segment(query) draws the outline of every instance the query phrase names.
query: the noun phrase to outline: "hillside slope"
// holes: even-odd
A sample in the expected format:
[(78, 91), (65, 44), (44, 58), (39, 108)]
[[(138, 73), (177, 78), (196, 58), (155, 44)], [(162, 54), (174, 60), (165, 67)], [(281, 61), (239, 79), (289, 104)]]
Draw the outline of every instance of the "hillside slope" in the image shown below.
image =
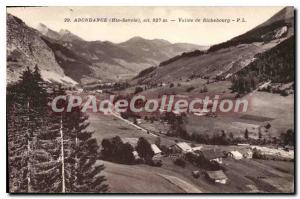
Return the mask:
[(75, 84), (77, 83), (70, 78), (65, 75), (63, 70), (56, 61), (55, 57), (53, 52), (41, 38), (39, 32), (27, 26), (24, 22), (17, 18), (9, 14), (7, 16), (7, 83), (9, 84), (14, 82), (18, 80), (22, 72), (28, 67), (32, 69), (37, 65), (40, 69), (43, 78), (48, 81), (54, 81), (62, 83)]
[(182, 54), (181, 56), (177, 56), (161, 63), (160, 66), (147, 71), (143, 71), (134, 82), (143, 83), (148, 83), (153, 84), (161, 82), (171, 82), (179, 79), (184, 80), (196, 78), (227, 78), (239, 71), (260, 57), (256, 55), (271, 49), (290, 37), (294, 35), (293, 13), (294, 11), (292, 7), (286, 7), (265, 22), (246, 33), (232, 39), (226, 42), (213, 46), (206, 51), (196, 51)]

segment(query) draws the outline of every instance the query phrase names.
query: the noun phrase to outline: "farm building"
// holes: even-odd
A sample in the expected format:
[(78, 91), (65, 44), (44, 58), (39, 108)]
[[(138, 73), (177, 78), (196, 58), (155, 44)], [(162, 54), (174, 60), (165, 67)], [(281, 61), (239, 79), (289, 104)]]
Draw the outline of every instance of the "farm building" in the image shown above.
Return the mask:
[(78, 88), (77, 91), (77, 93), (82, 93), (83, 91), (83, 89), (82, 88)]
[(136, 123), (139, 124), (143, 123), (142, 122), (142, 119), (138, 118), (137, 120), (136, 118)]
[(271, 159), (274, 158), (284, 159), (289, 160), (293, 160), (294, 158), (294, 150), (286, 151), (285, 150), (272, 148), (259, 146), (251, 146), (252, 150), (254, 150), (255, 149), (260, 151), (262, 155), (264, 155), (269, 158)]
[(243, 157), (247, 159), (251, 159), (253, 157), (253, 153), (251, 149), (247, 149), (243, 150), (239, 150), (239, 151), (243, 156)]
[(171, 148), (173, 152), (178, 153), (186, 153), (191, 152), (193, 151), (191, 146), (185, 142), (178, 142), (180, 143), (176, 143), (176, 144), (171, 146), (170, 148)]
[(243, 158), (243, 155), (238, 151), (231, 151), (227, 153), (227, 157), (230, 157), (236, 160), (239, 160)]
[(203, 146), (196, 146), (198, 147), (193, 147), (192, 150), (194, 152), (200, 152), (202, 150)]
[(206, 159), (210, 161), (214, 161), (220, 164), (222, 164), (223, 160), (224, 154), (221, 150), (212, 149), (210, 150), (204, 150), (200, 152), (200, 155), (204, 157)]
[(156, 144), (151, 144), (151, 148), (154, 153), (153, 159), (154, 158), (160, 158), (161, 156), (162, 151), (160, 150)]
[(228, 180), (227, 176), (225, 174), (222, 170), (217, 170), (219, 171), (206, 171), (205, 174), (207, 178), (211, 181), (215, 183), (226, 184)]

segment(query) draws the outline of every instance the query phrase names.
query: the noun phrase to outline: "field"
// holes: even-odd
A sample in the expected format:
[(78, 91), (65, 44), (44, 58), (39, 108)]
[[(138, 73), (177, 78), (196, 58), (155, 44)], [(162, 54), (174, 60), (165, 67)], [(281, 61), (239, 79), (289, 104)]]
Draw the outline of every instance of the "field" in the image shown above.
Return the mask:
[[(227, 132), (232, 132), (236, 136), (243, 136), (246, 128), (250, 125), (264, 126), (268, 123), (270, 123), (271, 127), (269, 131), (272, 137), (278, 136), (283, 132), (290, 128), (293, 129), (294, 127), (294, 95), (290, 95), (286, 97), (281, 96), (277, 94), (268, 93), (264, 92), (256, 92), (249, 96), (249, 103), (248, 110), (244, 113), (234, 113), (223, 115), (219, 115), (215, 118), (207, 117), (201, 117), (190, 115), (188, 121), (187, 128), (190, 133), (196, 132), (197, 133), (204, 133), (208, 134), (217, 131), (224, 130)], [(250, 137), (252, 136), (257, 138), (257, 133), (253, 133), (251, 136), (251, 130), (248, 128), (250, 132)], [(245, 124), (244, 129), (241, 125), (236, 125), (238, 121), (241, 124)]]
[[(154, 167), (142, 164), (136, 165), (126, 165), (113, 163), (99, 160), (98, 163), (103, 163), (106, 168), (103, 172), (107, 178), (107, 182), (110, 186), (110, 191), (114, 193), (148, 193), (152, 192), (157, 193), (170, 193), (193, 192), (214, 193), (251, 192), (255, 191), (264, 192), (292, 192), (291, 185), (293, 182), (293, 177), (294, 173), (293, 162), (286, 162), (266, 160), (234, 160), (230, 158), (226, 158), (223, 165), (226, 169), (225, 173), (229, 179), (229, 183), (225, 185), (215, 184), (208, 181), (202, 173), (198, 179), (192, 177), (192, 171), (200, 169), (188, 163), (185, 168), (174, 165), (172, 157), (162, 157), (163, 167)], [(115, 136), (126, 137), (138, 137), (143, 136), (147, 138), (150, 142), (154, 142), (156, 138), (129, 125), (123, 121), (117, 118), (100, 114), (90, 114), (89, 119), (91, 123), (91, 128), (96, 129), (94, 135), (100, 144), (103, 138)], [(206, 149), (217, 148), (224, 150), (234, 150), (238, 146), (221, 146), (203, 145)], [(168, 146), (175, 143), (175, 138), (171, 138), (166, 136), (161, 136), (162, 143)]]

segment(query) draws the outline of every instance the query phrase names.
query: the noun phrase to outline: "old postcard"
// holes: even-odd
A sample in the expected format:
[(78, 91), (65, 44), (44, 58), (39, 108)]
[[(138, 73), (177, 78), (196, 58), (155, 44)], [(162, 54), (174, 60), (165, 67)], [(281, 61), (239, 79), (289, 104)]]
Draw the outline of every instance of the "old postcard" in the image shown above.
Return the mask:
[(294, 155), (295, 139), (295, 40), (294, 7), (7, 7), (7, 96), (7, 192), (12, 193), (208, 193), (280, 193), (295, 194), (295, 159)]

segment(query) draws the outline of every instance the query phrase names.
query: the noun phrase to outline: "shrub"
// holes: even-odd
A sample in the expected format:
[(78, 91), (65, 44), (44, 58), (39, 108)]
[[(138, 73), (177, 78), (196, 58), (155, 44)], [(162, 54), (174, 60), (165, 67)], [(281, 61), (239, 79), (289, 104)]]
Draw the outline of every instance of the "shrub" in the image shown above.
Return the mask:
[(177, 158), (174, 162), (174, 164), (175, 164), (183, 168), (186, 166), (186, 162), (181, 158)]
[(162, 165), (162, 161), (160, 160), (151, 160), (153, 159), (147, 161), (147, 163), (148, 165), (156, 167), (161, 167)]
[(143, 91), (143, 88), (141, 87), (136, 87), (135, 90), (134, 94), (135, 94), (139, 93)]
[(195, 89), (193, 86), (188, 88), (187, 87), (186, 92), (190, 92)]

